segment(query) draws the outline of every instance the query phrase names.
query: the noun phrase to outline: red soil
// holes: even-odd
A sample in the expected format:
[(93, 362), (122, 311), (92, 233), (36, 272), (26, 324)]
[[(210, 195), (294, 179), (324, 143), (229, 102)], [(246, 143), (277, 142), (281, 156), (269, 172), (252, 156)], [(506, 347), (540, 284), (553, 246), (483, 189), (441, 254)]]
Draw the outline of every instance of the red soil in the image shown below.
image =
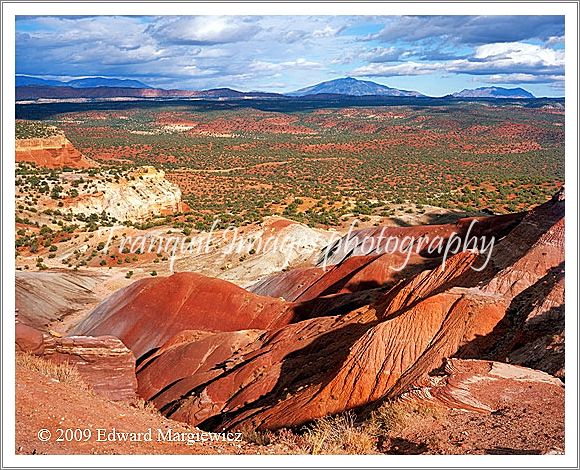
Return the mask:
[(91, 162), (82, 155), (70, 142), (63, 140), (61, 147), (33, 148), (17, 147), (16, 154), (16, 162), (29, 162), (39, 166), (51, 168), (67, 167), (74, 168), (89, 168), (95, 166)]
[[(123, 403), (115, 403), (95, 395), (74, 385), (59, 382), (40, 373), (17, 364), (16, 371), (16, 453), (29, 455), (36, 454), (168, 454), (267, 454), (286, 453), (287, 449), (279, 445), (259, 446), (245, 442), (194, 442), (191, 446), (184, 442), (158, 441), (155, 437), (159, 431), (166, 435), (169, 429), (174, 433), (200, 433), (200, 430), (165, 418), (158, 413)], [(154, 437), (152, 442), (96, 441), (97, 429), (114, 430), (121, 432), (146, 432), (151, 429)], [(57, 442), (58, 429), (89, 429), (92, 437), (87, 441)], [(39, 440), (38, 431), (45, 428), (51, 432), (51, 439), (44, 442)]]

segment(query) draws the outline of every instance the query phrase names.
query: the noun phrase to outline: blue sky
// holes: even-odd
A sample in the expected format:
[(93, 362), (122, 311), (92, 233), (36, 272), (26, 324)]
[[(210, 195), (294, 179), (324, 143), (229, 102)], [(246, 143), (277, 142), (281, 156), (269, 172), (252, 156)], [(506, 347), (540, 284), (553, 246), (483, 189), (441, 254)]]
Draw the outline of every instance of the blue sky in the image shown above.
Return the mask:
[(348, 76), (370, 80), (393, 87), (439, 96), (463, 89), (485, 86), (523, 87), (538, 96), (564, 96), (564, 16), (115, 16), (30, 16), (16, 18), (16, 73), (60, 79), (94, 76), (138, 79), (152, 86), (164, 88), (199, 89), (229, 87), (245, 91), (254, 90), (287, 92), (323, 81)]

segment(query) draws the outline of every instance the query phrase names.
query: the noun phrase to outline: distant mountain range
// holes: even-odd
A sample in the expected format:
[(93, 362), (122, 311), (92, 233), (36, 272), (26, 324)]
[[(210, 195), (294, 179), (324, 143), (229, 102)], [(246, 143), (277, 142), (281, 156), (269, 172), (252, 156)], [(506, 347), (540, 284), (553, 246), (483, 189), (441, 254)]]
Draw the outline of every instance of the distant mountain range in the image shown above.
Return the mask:
[(304, 96), (318, 94), (329, 94), (355, 96), (410, 96), (415, 97), (426, 96), (418, 92), (402, 90), (375, 83), (371, 81), (360, 80), (349, 77), (347, 78), (342, 78), (324, 82), (286, 94), (292, 96)]
[(16, 86), (42, 86), (63, 87), (82, 88), (105, 87), (141, 88), (146, 89), (153, 88), (137, 80), (97, 77), (93, 77), (78, 79), (67, 81), (51, 80), (35, 77), (23, 75), (16, 75)]
[(450, 97), (461, 98), (501, 98), (524, 99), (532, 99), (536, 97), (529, 92), (521, 88), (516, 88), (488, 87), (482, 87), (474, 89), (465, 89), (459, 92), (453, 93)]
[[(153, 88), (137, 80), (96, 77), (66, 81), (50, 80), (30, 76), (16, 75), (16, 97), (17, 101), (43, 99), (60, 99), (65, 100), (76, 99), (149, 98), (178, 98), (223, 99), (282, 98), (332, 99), (339, 97), (407, 97), (422, 98), (427, 97), (416, 91), (402, 90), (375, 83), (371, 81), (361, 80), (349, 77), (327, 81), (286, 94), (268, 93), (255, 91), (243, 92), (227, 88), (219, 88), (201, 91)], [(481, 87), (474, 89), (465, 89), (444, 98), (497, 98), (528, 99), (536, 97), (522, 88)]]
[(242, 92), (226, 88), (212, 89), (203, 91), (185, 90), (171, 90), (151, 88), (107, 87), (103, 86), (87, 88), (75, 88), (67, 86), (44, 86), (29, 85), (16, 87), (16, 101), (43, 99), (70, 100), (82, 99), (143, 98), (187, 98), (210, 99), (241, 99), (285, 97), (279, 94), (259, 92)]

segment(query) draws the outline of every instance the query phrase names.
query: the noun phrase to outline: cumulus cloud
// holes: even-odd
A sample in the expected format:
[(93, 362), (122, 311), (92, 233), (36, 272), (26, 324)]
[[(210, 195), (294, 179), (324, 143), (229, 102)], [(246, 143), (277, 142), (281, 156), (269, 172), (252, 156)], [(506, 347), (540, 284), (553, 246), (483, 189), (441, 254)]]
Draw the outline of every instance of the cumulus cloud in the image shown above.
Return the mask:
[(546, 40), (546, 45), (551, 46), (559, 45), (563, 45), (565, 41), (565, 39), (564, 35), (560, 36), (553, 36), (549, 37), (547, 41)]
[(553, 36), (562, 36), (564, 32), (564, 16), (501, 16), (495, 15), (493, 16), (407, 16), (389, 20), (381, 31), (367, 36), (367, 40), (395, 41), (399, 40), (414, 41), (430, 38), (443, 38), (467, 44), (477, 44), (503, 42), (512, 42), (535, 38), (545, 40)]
[(279, 62), (277, 63), (255, 60), (250, 64), (249, 69), (255, 71), (263, 71), (274, 72), (281, 71), (289, 69), (312, 69), (319, 68), (323, 65), (317, 62), (309, 61), (303, 58), (299, 58), (291, 61)]
[(73, 19), (69, 17), (42, 17), (34, 20), (39, 27), (39, 31), (24, 33), (17, 32), (17, 44), (24, 45), (19, 39), (26, 40), (34, 46), (47, 48), (63, 46), (68, 47), (74, 47), (80, 44), (97, 44), (104, 43), (112, 45), (120, 49), (125, 48), (129, 49), (147, 45), (152, 45), (156, 43), (153, 39), (144, 34), (144, 26), (138, 20), (128, 17), (96, 17), (92, 16)]
[(547, 83), (564, 82), (564, 75), (538, 75), (519, 73), (514, 74), (509, 74), (501, 75), (499, 74), (486, 77), (485, 82), (497, 84), (515, 84), (538, 83)]
[(184, 17), (172, 18), (168, 20), (161, 20), (160, 24), (155, 25), (150, 27), (149, 31), (158, 39), (163, 42), (167, 42), (171, 44), (200, 45), (225, 44), (249, 40), (259, 32), (261, 28), (257, 24), (242, 17), (228, 16), (197, 16), (195, 17)]
[(308, 41), (312, 39), (334, 38), (347, 27), (345, 24), (328, 24), (321, 27), (316, 17), (299, 17), (303, 19), (297, 28), (291, 19), (288, 25), (278, 25), (278, 27), (270, 27), (268, 31), (271, 37), (276, 37), (281, 42), (290, 44), (302, 41)]
[(474, 59), (492, 60), (496, 63), (504, 63), (507, 65), (519, 64), (543, 67), (564, 67), (564, 51), (553, 49), (532, 44), (517, 42), (511, 43), (500, 43), (481, 45), (475, 49)]
[(369, 62), (390, 62), (398, 60), (401, 57), (402, 51), (394, 47), (378, 47), (370, 50), (361, 54), (360, 58), (365, 60)]
[(292, 30), (286, 31), (281, 33), (279, 37), (281, 42), (290, 43), (295, 43), (304, 40), (308, 35), (307, 31), (299, 30)]
[(344, 30), (345, 26), (343, 25), (341, 26), (335, 27), (327, 26), (321, 29), (318, 29), (312, 32), (311, 37), (316, 38), (324, 38), (333, 37), (340, 33), (340, 32)]
[(398, 64), (388, 64), (374, 63), (356, 68), (349, 75), (367, 77), (380, 76), (384, 77), (401, 76), (427, 75), (435, 72), (446, 71), (446, 64), (438, 63), (424, 63), (410, 61)]
[(547, 77), (552, 76), (563, 75), (564, 69), (564, 51), (525, 43), (515, 42), (513, 43), (497, 43), (478, 46), (470, 58), (438, 62), (426, 62), (408, 61), (396, 64), (371, 63), (357, 68), (351, 74), (355, 76), (384, 76), (425, 75), (435, 73), (451, 73), (477, 75), (522, 74)]

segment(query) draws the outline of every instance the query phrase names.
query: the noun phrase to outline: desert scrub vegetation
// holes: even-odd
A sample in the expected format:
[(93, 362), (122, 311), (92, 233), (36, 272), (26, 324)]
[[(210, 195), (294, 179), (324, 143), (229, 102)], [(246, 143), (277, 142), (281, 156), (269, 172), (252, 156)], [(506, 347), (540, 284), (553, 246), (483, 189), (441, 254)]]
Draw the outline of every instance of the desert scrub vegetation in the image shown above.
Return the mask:
[(18, 353), (16, 356), (16, 365), (31, 371), (38, 372), (50, 378), (86, 391), (90, 391), (90, 388), (83, 379), (76, 367), (67, 363), (56, 364), (40, 357), (29, 353)]
[[(130, 168), (115, 169), (115, 168), (104, 169), (98, 173), (81, 169), (49, 169), (19, 162), (16, 167), (15, 181), (16, 189), (16, 208), (15, 221), (17, 225), (15, 245), (18, 255), (46, 254), (49, 260), (56, 258), (59, 253), (59, 244), (78, 237), (80, 232), (90, 239), (97, 230), (103, 227), (111, 227), (122, 223), (104, 211), (98, 212), (82, 212), (74, 213), (69, 204), (80, 196), (89, 196), (104, 191), (104, 187), (118, 178), (125, 178)], [(65, 258), (79, 266), (82, 261), (89, 263), (96, 255), (89, 251), (86, 256), (76, 251), (73, 255)], [(148, 227), (156, 226), (167, 222), (165, 217), (146, 219), (142, 224)], [(133, 225), (128, 220), (124, 225)], [(101, 245), (97, 247), (98, 251), (102, 249)]]
[(265, 430), (258, 430), (251, 427), (243, 428), (241, 430), (244, 441), (257, 445), (266, 446), (277, 444), (284, 446), (292, 454), (376, 454), (376, 436), (366, 424), (357, 423), (355, 415), (351, 412), (347, 412), (338, 415), (322, 418), (300, 428), (295, 429), (283, 428), (275, 431)]
[(358, 416), (352, 411), (318, 419), (298, 430), (292, 431), (285, 429), (274, 432), (266, 431), (247, 430), (244, 434), (249, 442), (264, 445), (271, 443), (281, 443), (293, 449), (298, 453), (313, 454), (373, 454), (385, 452), (389, 452), (390, 442), (398, 437), (417, 422), (426, 419), (437, 419), (441, 417), (441, 410), (435, 406), (429, 406), (423, 403), (403, 400), (386, 401), (373, 411), (365, 413), (364, 418)]
[(15, 124), (15, 135), (16, 139), (46, 138), (57, 135), (61, 132), (56, 127), (39, 121), (24, 121), (18, 120)]
[(147, 413), (152, 414), (159, 416), (162, 415), (152, 402), (145, 400), (141, 397), (137, 397), (129, 403), (129, 406), (136, 409)]
[(391, 401), (386, 401), (376, 410), (372, 412), (370, 420), (375, 428), (380, 434), (392, 436), (404, 430), (411, 423), (416, 419), (435, 418), (440, 417), (442, 411), (435, 405), (431, 406), (410, 400), (393, 400)]
[(276, 214), (313, 226), (335, 226), (345, 215), (364, 216), (389, 214), (395, 205), (414, 204), (419, 212), (427, 205), (473, 213), (485, 209), (497, 213), (525, 210), (548, 199), (564, 181), (564, 110), (497, 105), (490, 107), (469, 103), (438, 106), (374, 106), (355, 108), (327, 109), (322, 101), (314, 110), (291, 110), (291, 104), (271, 104), (276, 110), (237, 108), (222, 110), (211, 104), (161, 104), (150, 107), (129, 106), (108, 110), (92, 110), (80, 104), (78, 110), (59, 113), (44, 122), (57, 124), (80, 152), (102, 164), (98, 172), (112, 172), (130, 165), (152, 165), (164, 169), (169, 180), (178, 184), (191, 211), (187, 222), (179, 221), (184, 232), (209, 228), (216, 216), (226, 225), (258, 222), (264, 217)]
[(304, 450), (310, 454), (373, 454), (377, 452), (376, 447), (376, 430), (372, 421), (365, 423), (357, 423), (355, 415), (351, 412), (348, 412), (337, 415), (323, 418), (317, 420), (312, 424), (308, 428), (302, 436), (304, 443)]
[(262, 431), (250, 427), (241, 429), (243, 440), (246, 442), (262, 446), (266, 446), (272, 444), (273, 441), (277, 439), (276, 435), (272, 432), (267, 430)]

